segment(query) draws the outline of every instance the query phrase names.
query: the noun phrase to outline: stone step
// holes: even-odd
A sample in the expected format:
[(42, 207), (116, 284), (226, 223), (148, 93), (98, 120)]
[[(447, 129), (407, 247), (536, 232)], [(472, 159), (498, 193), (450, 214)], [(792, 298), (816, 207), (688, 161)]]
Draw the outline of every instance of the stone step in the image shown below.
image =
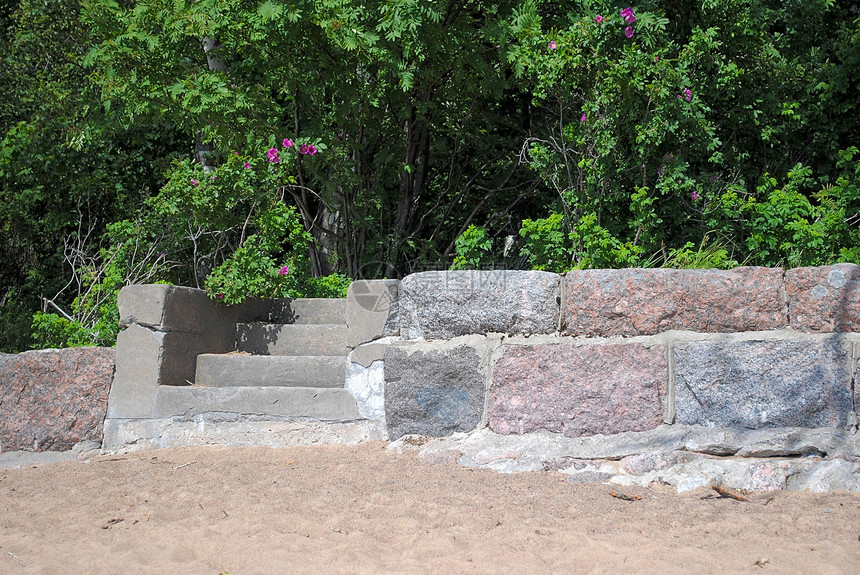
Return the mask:
[(294, 324), (346, 324), (346, 298), (333, 299), (323, 298), (273, 299), (252, 299), (247, 300), (238, 306), (238, 322), (260, 322)]
[(186, 419), (201, 417), (211, 419), (215, 416), (225, 419), (246, 418), (308, 418), (323, 421), (353, 421), (360, 418), (356, 402), (353, 396), (345, 389), (298, 387), (267, 387), (253, 386), (231, 387), (167, 386), (159, 386), (156, 392), (155, 407), (156, 417)]
[(345, 384), (346, 358), (339, 356), (273, 356), (230, 354), (202, 354), (197, 356), (196, 385), (206, 387), (236, 387), (245, 386), (343, 388)]
[[(292, 300), (290, 307), (292, 314), (292, 323), (297, 324), (346, 324), (346, 299), (304, 298)], [(282, 323), (290, 323), (286, 318)]]
[(347, 356), (349, 351), (346, 344), (347, 326), (339, 324), (302, 325), (296, 324), (240, 323), (237, 326), (236, 347), (237, 351), (260, 355), (283, 356)]

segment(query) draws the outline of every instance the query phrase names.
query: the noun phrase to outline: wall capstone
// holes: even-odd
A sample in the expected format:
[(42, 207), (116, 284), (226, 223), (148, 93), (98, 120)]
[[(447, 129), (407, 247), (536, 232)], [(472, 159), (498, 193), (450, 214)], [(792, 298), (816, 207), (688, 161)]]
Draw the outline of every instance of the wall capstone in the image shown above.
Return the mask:
[(658, 269), (585, 270), (568, 272), (564, 278), (562, 310), (563, 329), (566, 334), (589, 336), (624, 336), (653, 335), (671, 330), (684, 330), (702, 332), (734, 332), (771, 330), (786, 327), (788, 323), (788, 309), (785, 301), (781, 269), (742, 267), (730, 270), (694, 269), (688, 270)]
[(785, 274), (786, 290), (790, 298), (790, 315), (791, 327), (799, 331), (827, 333), (842, 332), (860, 332), (860, 266), (852, 264), (839, 264), (830, 266), (799, 268), (787, 270)]
[(505, 333), (514, 334), (549, 334), (557, 331), (559, 275), (547, 272), (496, 270), (482, 271), (422, 272), (407, 276), (400, 283), (400, 334), (406, 340), (433, 339), (446, 339), (469, 334)]

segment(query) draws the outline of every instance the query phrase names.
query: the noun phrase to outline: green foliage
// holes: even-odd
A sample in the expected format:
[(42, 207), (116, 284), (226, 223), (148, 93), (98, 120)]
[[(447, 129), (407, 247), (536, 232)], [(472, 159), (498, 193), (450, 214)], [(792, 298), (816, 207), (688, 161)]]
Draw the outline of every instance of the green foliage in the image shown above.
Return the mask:
[[(632, 7), (636, 19), (614, 2), (398, 0), (197, 1), (22, 0), (0, 9), (0, 322), (0, 350), (15, 351), (37, 345), (110, 342), (114, 310), (107, 303), (127, 283), (162, 281), (211, 289), (231, 302), (252, 295), (340, 295), (348, 280), (373, 266), (390, 278), (423, 262), (453, 261), (454, 267), (480, 267), (492, 262), (556, 271), (587, 267), (658, 266), (809, 265), (860, 260), (860, 171), (856, 134), (860, 132), (860, 25), (853, 2), (734, 0), (719, 2), (648, 1)], [(316, 146), (316, 155), (295, 153), (300, 144)], [(280, 162), (267, 161), (266, 149), (278, 148)]]
[[(695, 267), (708, 260), (718, 267), (733, 265), (735, 257), (760, 265), (815, 265), (856, 258), (857, 208), (851, 192), (851, 133), (860, 128), (860, 118), (847, 110), (858, 103), (856, 76), (850, 68), (858, 59), (843, 48), (857, 45), (860, 33), (844, 7), (833, 3), (720, 2), (694, 8), (664, 1), (634, 7), (635, 20), (627, 21), (616, 5), (590, 0), (563, 16), (544, 3), (525, 3), (507, 24), (512, 41), (505, 56), (524, 86), (532, 86), (538, 122), (522, 151), (525, 159), (550, 192), (549, 217), (523, 220), (520, 234), (527, 239), (522, 252), (532, 266), (562, 270), (567, 266), (547, 263), (563, 261), (578, 267), (648, 266), (659, 260)], [(694, 245), (714, 232), (726, 240), (731, 250)], [(837, 172), (843, 184), (829, 183)]]
[(455, 240), (455, 251), (456, 255), (451, 269), (479, 269), (481, 264), (492, 263), (492, 238), (488, 236), (486, 228), (471, 225)]
[(566, 271), (570, 268), (572, 252), (568, 234), (563, 229), (563, 215), (554, 212), (548, 218), (533, 220), (529, 219), (523, 220), (519, 234), (524, 238), (524, 243), (521, 249), (521, 253), (526, 259), (531, 269), (558, 272)]

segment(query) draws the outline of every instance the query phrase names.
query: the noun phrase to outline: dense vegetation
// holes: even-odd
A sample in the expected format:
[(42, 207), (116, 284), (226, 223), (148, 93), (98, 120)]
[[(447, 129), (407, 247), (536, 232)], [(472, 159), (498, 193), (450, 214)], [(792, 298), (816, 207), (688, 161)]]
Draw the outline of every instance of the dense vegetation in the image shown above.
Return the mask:
[(583, 267), (784, 265), (797, 266), (860, 261), (860, 6), (856, 1), (806, 0), (589, 1), (368, 0), (0, 0), (0, 351), (18, 351), (30, 347), (112, 343), (116, 333), (116, 293), (124, 284), (161, 281), (207, 288), (213, 297), (229, 304), (249, 296), (339, 295), (352, 277), (392, 277), (428, 267), (502, 266), (560, 271)]

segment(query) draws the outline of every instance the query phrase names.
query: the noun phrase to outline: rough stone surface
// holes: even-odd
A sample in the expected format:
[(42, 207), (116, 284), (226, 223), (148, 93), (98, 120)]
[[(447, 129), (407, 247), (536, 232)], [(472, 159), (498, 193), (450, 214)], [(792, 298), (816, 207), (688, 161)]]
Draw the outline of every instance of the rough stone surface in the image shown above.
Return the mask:
[(464, 345), (450, 349), (433, 349), (409, 352), (401, 347), (393, 346), (388, 348), (384, 356), (385, 402), (385, 411), (389, 437), (393, 440), (407, 434), (419, 434), (429, 436), (442, 436), (474, 429), (481, 420), (484, 402), (485, 377), (481, 369), (481, 359), (475, 349)]
[(735, 455), (747, 457), (776, 457), (850, 453), (860, 450), (860, 445), (854, 445), (854, 436), (841, 429), (831, 428), (819, 428), (815, 429), (801, 428), (752, 429), (732, 428), (711, 428), (691, 425), (690, 432), (684, 439), (683, 448), (689, 451), (720, 456)]
[[(618, 484), (647, 486), (654, 482), (675, 486), (679, 492), (716, 485), (753, 491), (771, 491), (777, 489), (801, 490), (806, 489), (816, 492), (840, 490), (860, 493), (860, 456), (769, 458), (717, 457), (684, 451), (684, 441), (708, 431), (698, 426), (662, 425), (656, 429), (643, 432), (628, 432), (616, 435), (569, 438), (543, 431), (522, 435), (502, 436), (483, 429), (442, 438), (426, 438), (406, 436), (389, 444), (392, 450), (417, 449), (421, 458), (430, 461), (455, 461), (464, 466), (491, 469), (505, 473), (544, 470), (559, 471), (570, 476), (570, 480), (576, 482), (606, 482)], [(746, 438), (775, 434), (774, 430), (740, 430), (737, 437)], [(781, 430), (790, 433), (801, 430)]]
[(639, 454), (626, 457), (620, 460), (620, 469), (624, 472), (631, 475), (642, 475), (667, 468), (680, 463), (685, 463), (695, 458), (694, 454), (687, 452), (646, 452)]
[(638, 343), (577, 346), (568, 344), (523, 346), (506, 346), (504, 355), (495, 366), (489, 404), (489, 425), (492, 430), (501, 434), (521, 434), (543, 429), (571, 437), (653, 429), (661, 424), (663, 412), (660, 393), (667, 381), (666, 349), (660, 345), (649, 349)]
[(790, 298), (789, 306), (791, 327), (800, 331), (829, 333), (836, 332), (860, 332), (860, 267), (853, 264), (839, 264), (832, 266), (797, 268), (785, 272), (786, 291)]
[(773, 341), (701, 342), (675, 345), (676, 421), (680, 423), (724, 427), (762, 428), (767, 427), (847, 427), (852, 409), (852, 394), (848, 347), (841, 341)]
[(787, 308), (782, 296), (782, 270), (757, 267), (743, 267), (729, 270), (624, 269), (620, 270), (588, 270), (568, 272), (563, 279), (563, 299), (562, 306), (563, 328), (566, 334), (597, 336), (623, 336), (652, 335), (671, 330), (684, 330), (702, 332), (736, 332), (769, 330), (787, 327)]
[(423, 272), (407, 276), (400, 284), (400, 333), (404, 339), (446, 339), (469, 334), (484, 334), (492, 332), (515, 334), (548, 334), (556, 332), (558, 321), (558, 296), (559, 276), (550, 272), (497, 270), (484, 271)]
[(64, 451), (85, 440), (101, 441), (108, 396), (114, 372), (114, 349), (93, 347), (34, 351), (21, 353), (0, 363), (0, 451), (31, 449), (38, 451)]

